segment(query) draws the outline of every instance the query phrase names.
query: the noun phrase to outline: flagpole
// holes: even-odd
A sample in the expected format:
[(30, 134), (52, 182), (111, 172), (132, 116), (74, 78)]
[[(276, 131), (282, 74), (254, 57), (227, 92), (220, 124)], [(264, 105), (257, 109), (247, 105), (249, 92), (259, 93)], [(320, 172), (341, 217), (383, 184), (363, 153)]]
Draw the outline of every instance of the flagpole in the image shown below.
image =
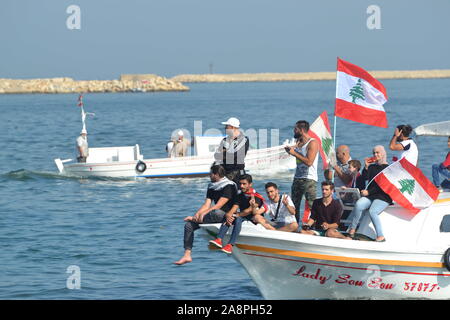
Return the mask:
[[(336, 148), (336, 130), (337, 124), (336, 107), (336, 99), (338, 90), (337, 83), (337, 78), (338, 80), (337, 73), (338, 67), (339, 57), (337, 57), (336, 74), (336, 86), (335, 103), (335, 112), (333, 130), (333, 147)], [(335, 173), (333, 169), (332, 177), (332, 181), (334, 184), (334, 175)]]
[(338, 88), (337, 83), (338, 75), (337, 73), (338, 71), (339, 57), (337, 57), (336, 72), (336, 86), (335, 103), (335, 110), (334, 123), (333, 132), (334, 130), (333, 137), (333, 142), (335, 148), (336, 146), (336, 126), (337, 122), (336, 109), (336, 99), (338, 95)]

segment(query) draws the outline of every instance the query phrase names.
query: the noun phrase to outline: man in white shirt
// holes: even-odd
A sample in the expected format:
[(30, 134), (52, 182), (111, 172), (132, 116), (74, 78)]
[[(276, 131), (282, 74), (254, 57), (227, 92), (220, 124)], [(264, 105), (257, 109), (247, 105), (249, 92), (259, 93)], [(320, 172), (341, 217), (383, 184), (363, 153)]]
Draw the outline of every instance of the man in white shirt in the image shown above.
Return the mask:
[(389, 149), (395, 151), (401, 151), (399, 159), (406, 158), (409, 162), (415, 166), (417, 166), (418, 158), (418, 149), (416, 144), (409, 136), (413, 130), (410, 125), (400, 125), (396, 127), (393, 137), (390, 142)]
[(182, 130), (179, 130), (177, 133), (178, 138), (177, 139), (173, 139), (170, 143), (172, 143), (169, 153), (168, 147), (166, 148), (168, 152), (170, 157), (183, 157), (188, 156), (188, 149), (191, 145), (191, 140), (188, 139), (184, 137), (184, 134)]
[(289, 195), (280, 195), (278, 187), (274, 182), (268, 182), (265, 186), (267, 195), (269, 199), (268, 207), (269, 221), (261, 215), (255, 215), (254, 219), (256, 223), (260, 223), (263, 227), (269, 230), (274, 230), (290, 232), (295, 232), (298, 228), (298, 224), (295, 217), (295, 207), (293, 202)]
[(85, 163), (89, 153), (87, 138), (87, 132), (85, 128), (83, 128), (79, 136), (76, 141), (77, 149), (79, 156), (77, 157), (77, 161), (81, 163)]

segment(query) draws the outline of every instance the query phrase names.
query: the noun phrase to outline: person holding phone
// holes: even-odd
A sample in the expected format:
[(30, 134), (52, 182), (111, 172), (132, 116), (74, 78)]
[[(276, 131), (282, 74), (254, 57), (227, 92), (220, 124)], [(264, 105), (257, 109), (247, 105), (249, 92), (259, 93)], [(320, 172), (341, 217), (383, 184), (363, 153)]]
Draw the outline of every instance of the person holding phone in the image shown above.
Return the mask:
[(410, 125), (398, 125), (395, 130), (389, 146), (390, 150), (397, 151), (401, 152), (399, 159), (406, 158), (409, 162), (415, 166), (417, 166), (418, 160), (418, 149), (416, 143), (409, 137), (413, 129)]
[(376, 241), (380, 242), (385, 241), (380, 220), (378, 215), (388, 207), (393, 202), (389, 195), (384, 192), (373, 179), (384, 169), (388, 167), (386, 150), (385, 152), (384, 146), (378, 145), (373, 148), (373, 157), (375, 160), (371, 158), (365, 158), (365, 167), (361, 175), (362, 175), (363, 179), (370, 181), (365, 190), (361, 190), (361, 198), (356, 202), (351, 214), (352, 220), (349, 230), (350, 237), (354, 237), (360, 219), (364, 210), (368, 210), (377, 235)]
[(309, 129), (309, 121), (301, 120), (296, 122), (294, 129), (294, 136), (297, 140), (294, 147), (285, 146), (286, 153), (296, 158), (296, 169), (291, 189), (292, 199), (296, 209), (296, 213), (295, 215), (297, 223), (300, 223), (300, 207), (302, 198), (304, 195), (309, 206), (310, 209), (317, 196), (317, 189), (318, 175), (317, 171), (318, 167), (319, 147), (318, 141), (308, 135)]

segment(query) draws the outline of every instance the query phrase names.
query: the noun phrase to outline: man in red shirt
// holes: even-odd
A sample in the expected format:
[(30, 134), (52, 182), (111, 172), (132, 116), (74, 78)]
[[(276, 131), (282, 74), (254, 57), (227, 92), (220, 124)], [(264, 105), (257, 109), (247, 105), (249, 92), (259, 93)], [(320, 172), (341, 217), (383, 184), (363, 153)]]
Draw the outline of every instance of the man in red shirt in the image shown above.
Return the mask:
[(323, 197), (318, 199), (314, 200), (311, 210), (311, 215), (307, 223), (302, 228), (301, 233), (305, 234), (326, 236), (329, 237), (344, 239), (352, 239), (341, 234), (337, 229), (342, 215), (343, 209), (339, 201), (333, 198), (334, 184), (330, 181), (325, 181), (321, 183)]
[[(439, 188), (441, 188), (441, 184), (440, 175), (444, 176), (447, 180), (443, 182), (442, 181), (442, 185), (448, 184), (450, 185), (449, 181), (450, 177), (450, 152), (448, 152), (446, 158), (444, 162), (440, 164), (433, 164), (432, 167), (432, 175), (434, 184)], [(448, 138), (448, 148), (450, 148), (450, 135)]]

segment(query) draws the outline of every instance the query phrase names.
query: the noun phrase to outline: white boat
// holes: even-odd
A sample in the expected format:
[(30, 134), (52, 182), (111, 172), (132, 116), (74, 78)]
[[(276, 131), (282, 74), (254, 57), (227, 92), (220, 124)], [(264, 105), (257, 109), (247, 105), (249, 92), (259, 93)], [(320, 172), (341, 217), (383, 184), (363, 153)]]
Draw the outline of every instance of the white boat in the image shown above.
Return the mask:
[[(71, 159), (63, 160), (59, 158), (54, 160), (59, 172), (64, 175), (87, 177), (143, 178), (199, 177), (208, 175), (210, 168), (214, 161), (214, 153), (223, 137), (219, 136), (195, 136), (195, 149), (196, 155), (184, 157), (145, 159), (141, 153), (139, 145), (121, 147), (89, 148), (89, 155), (85, 163), (78, 163)], [(251, 174), (276, 172), (289, 170), (295, 168), (295, 159), (286, 153), (284, 146), (294, 144), (294, 141), (285, 141), (284, 145), (259, 149), (249, 149), (245, 159), (245, 170)]]
[(414, 129), (414, 133), (418, 136), (450, 136), (450, 121), (441, 121), (443, 122), (439, 122), (421, 125), (417, 127)]
[[(404, 209), (396, 205), (390, 207), (380, 214), (386, 242), (364, 241), (356, 241), (268, 230), (248, 222), (243, 223), (242, 229), (232, 255), (246, 270), (265, 299), (405, 299), (409, 298), (450, 299), (450, 265), (449, 261), (450, 249), (450, 192), (444, 192), (432, 206), (423, 210), (411, 219)], [(369, 217), (365, 216), (357, 233), (375, 239), (375, 233)], [(200, 226), (212, 234), (216, 234), (221, 224), (206, 224)]]
[[(129, 178), (174, 178), (207, 176), (214, 161), (214, 154), (224, 136), (194, 136), (195, 156), (145, 159), (141, 153), (139, 145), (116, 147), (103, 147), (89, 148), (89, 155), (83, 163), (70, 159), (64, 159), (58, 158), (54, 160), (60, 174), (69, 176), (84, 177)], [(258, 149), (250, 149), (245, 158), (245, 170), (250, 174), (269, 173), (294, 169), (296, 165), (295, 158), (286, 153), (284, 146), (289, 145), (294, 145), (295, 141), (286, 140), (283, 145)], [(83, 96), (81, 94), (78, 99), (78, 105), (81, 111), (82, 128), (86, 131), (86, 116), (96, 114), (84, 112)]]

